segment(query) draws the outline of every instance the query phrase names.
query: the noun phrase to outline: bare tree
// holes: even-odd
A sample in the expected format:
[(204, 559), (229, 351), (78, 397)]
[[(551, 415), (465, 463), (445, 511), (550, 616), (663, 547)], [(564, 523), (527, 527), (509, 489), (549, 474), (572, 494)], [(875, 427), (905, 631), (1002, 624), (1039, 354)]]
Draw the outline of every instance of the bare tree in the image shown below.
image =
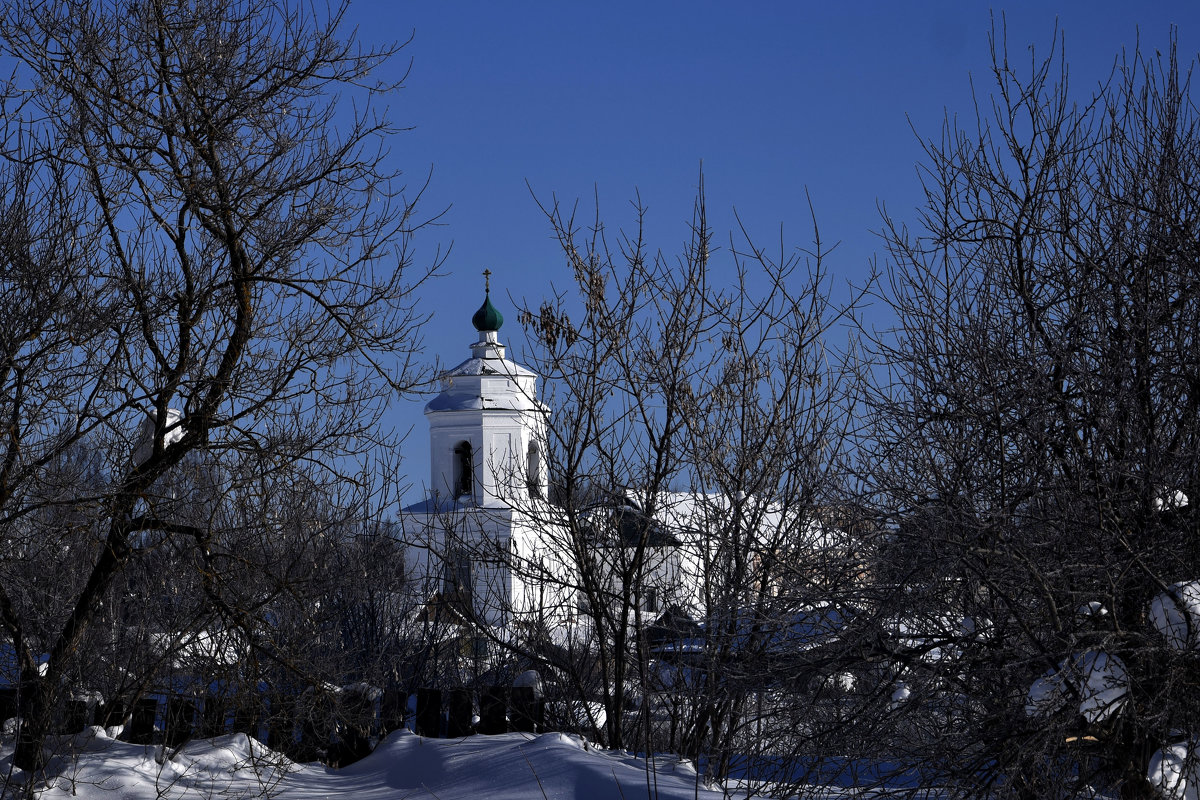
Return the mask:
[[(278, 661), (262, 612), (270, 597), (288, 593), (296, 562), (275, 560), (271, 541), (291, 519), (272, 504), (284, 498), (274, 487), (299, 484), (318, 492), (341, 481), (362, 488), (360, 502), (378, 488), (362, 477), (366, 456), (386, 441), (375, 424), (384, 401), (420, 381), (412, 288), (429, 272), (409, 269), (414, 201), (387, 166), (386, 136), (395, 130), (378, 105), (389, 86), (370, 77), (395, 49), (365, 50), (340, 30), (342, 7), (322, 13), (268, 0), (143, 1), (126, 4), (61, 0), (7, 3), (0, 17), (0, 42), (19, 69), (5, 90), (0, 188), (0, 303), (0, 414), (5, 419), (0, 471), (1, 546), (0, 621), (18, 656), (23, 721), (15, 762), (27, 770), (42, 766), (41, 744), (70, 672), (122, 572), (153, 554), (180, 582), (190, 569), (208, 614)], [(208, 490), (219, 501), (210, 515), (181, 514), (168, 486), (193, 458), (220, 465)], [(10, 574), (28, 572), (38, 550), (61, 548), (54, 588), (18, 593)], [(67, 479), (61, 463), (81, 447), (97, 454), (96, 477), (87, 481)], [(139, 430), (148, 418), (148, 439), (139, 446)]]
[(1155, 749), (1197, 730), (1197, 696), (1186, 684), (1191, 655), (1171, 650), (1146, 620), (1151, 600), (1172, 584), (1197, 576), (1198, 396), (1200, 134), (1188, 69), (1179, 63), (1174, 45), (1160, 54), (1125, 53), (1109, 78), (1084, 96), (1069, 91), (1065, 58), (1057, 38), (1050, 57), (1033, 56), (1024, 69), (1011, 62), (1000, 30), (992, 36), (994, 91), (977, 101), (974, 128), (948, 118), (939, 137), (927, 143), (923, 175), (926, 200), (912, 229), (888, 219), (889, 292), (899, 327), (880, 342), (888, 380), (877, 396), (878, 491), (896, 515), (887, 544), (896, 596), (889, 602), (895, 663), (912, 692), (894, 718), (899, 725), (922, 721), (923, 739), (911, 754), (960, 794), (1045, 797), (1118, 789), (1123, 797), (1151, 797), (1148, 764)]
[[(822, 608), (848, 602), (864, 562), (835, 509), (847, 510), (847, 448), (854, 417), (850, 364), (829, 339), (852, 322), (857, 297), (835, 304), (819, 236), (810, 251), (780, 243), (776, 254), (755, 246), (743, 229), (727, 256), (737, 272), (727, 284), (717, 285), (711, 276), (712, 238), (701, 187), (685, 248), (675, 260), (655, 251), (644, 238), (641, 206), (628, 233), (611, 234), (598, 217), (586, 228), (558, 204), (544, 208), (573, 274), (576, 290), (522, 311), (521, 318), (534, 342), (532, 367), (545, 378), (551, 414), (544, 451), (552, 488), (550, 503), (532, 501), (520, 508), (543, 525), (568, 563), (577, 628), (543, 659), (562, 676), (572, 695), (595, 699), (605, 714), (590, 718), (594, 734), (612, 746), (641, 747), (707, 757), (714, 771), (727, 772), (734, 756), (755, 747), (756, 715), (774, 711), (759, 693), (790, 686), (789, 669), (820, 670), (819, 664), (780, 666), (813, 643), (794, 638), (798, 621)], [(562, 577), (522, 561), (528, 580), (554, 582)]]

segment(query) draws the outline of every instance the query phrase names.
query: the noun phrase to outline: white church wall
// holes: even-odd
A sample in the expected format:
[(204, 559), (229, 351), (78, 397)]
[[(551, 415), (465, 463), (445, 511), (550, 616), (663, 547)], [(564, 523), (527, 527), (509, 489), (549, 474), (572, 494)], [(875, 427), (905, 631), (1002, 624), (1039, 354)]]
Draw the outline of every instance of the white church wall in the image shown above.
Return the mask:
[(566, 539), (563, 527), (553, 523), (549, 503), (541, 503), (537, 521), (521, 514), (515, 522), (513, 535), (518, 547), (515, 571), (522, 576), (522, 590), (521, 607), (524, 614), (536, 616), (548, 623), (561, 624), (574, 614), (576, 607), (576, 586), (578, 582), (572, 558), (565, 548)]

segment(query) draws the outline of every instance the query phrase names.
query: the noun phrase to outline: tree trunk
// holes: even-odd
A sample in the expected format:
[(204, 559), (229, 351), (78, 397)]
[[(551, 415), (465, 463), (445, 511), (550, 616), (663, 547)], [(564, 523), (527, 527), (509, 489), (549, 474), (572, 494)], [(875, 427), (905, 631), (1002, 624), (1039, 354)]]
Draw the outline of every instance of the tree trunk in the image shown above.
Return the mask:
[(50, 729), (55, 696), (54, 684), (36, 673), (30, 675), (23, 669), (20, 681), (20, 698), (21, 720), (13, 761), (14, 765), (30, 773), (37, 773), (45, 767), (44, 740)]

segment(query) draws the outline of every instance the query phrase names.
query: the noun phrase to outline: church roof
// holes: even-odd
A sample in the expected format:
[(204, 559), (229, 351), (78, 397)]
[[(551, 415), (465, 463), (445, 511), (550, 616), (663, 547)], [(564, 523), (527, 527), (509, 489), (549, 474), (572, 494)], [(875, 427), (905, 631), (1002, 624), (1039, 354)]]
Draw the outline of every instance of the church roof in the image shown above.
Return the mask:
[[(468, 359), (440, 376), (444, 387), (443, 391), (426, 405), (425, 412), (495, 409), (528, 410), (540, 407), (533, 395), (533, 383), (537, 374), (505, 358), (484, 358), (474, 357)], [(485, 381), (489, 377), (509, 378), (500, 384)]]
[(495, 375), (516, 377), (521, 376), (537, 376), (534, 372), (506, 358), (486, 357), (471, 357), (451, 369), (441, 374), (442, 379), (466, 376), (486, 376)]
[(677, 547), (682, 543), (670, 531), (656, 520), (646, 515), (632, 504), (607, 502), (590, 505), (584, 512), (588, 525), (596, 531), (595, 546), (602, 547), (618, 545), (624, 547)]
[(492, 304), (489, 291), (482, 305), (472, 318), (473, 325), (479, 332), (479, 338), (471, 347), (471, 357), (440, 375), (443, 391), (425, 406), (425, 412), (460, 411), (493, 409), (504, 410), (542, 410), (536, 399), (536, 373), (508, 359), (498, 337), (498, 330), (504, 318)]

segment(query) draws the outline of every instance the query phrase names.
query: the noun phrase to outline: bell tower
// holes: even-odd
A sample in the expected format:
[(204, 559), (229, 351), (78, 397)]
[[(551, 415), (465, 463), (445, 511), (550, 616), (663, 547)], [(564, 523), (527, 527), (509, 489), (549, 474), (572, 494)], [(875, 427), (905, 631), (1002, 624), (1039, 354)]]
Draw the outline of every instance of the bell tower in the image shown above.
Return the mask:
[(490, 271), (485, 270), (485, 299), (471, 319), (478, 338), (470, 347), (470, 358), (440, 375), (442, 392), (426, 405), (424, 412), (430, 426), (430, 489), (437, 505), (470, 506), (497, 508), (519, 505), (531, 498), (546, 498), (547, 486), (544, 452), (547, 408), (537, 400), (537, 374), (506, 358), (504, 345), (500, 343), (499, 332), (504, 320), (490, 300)]

